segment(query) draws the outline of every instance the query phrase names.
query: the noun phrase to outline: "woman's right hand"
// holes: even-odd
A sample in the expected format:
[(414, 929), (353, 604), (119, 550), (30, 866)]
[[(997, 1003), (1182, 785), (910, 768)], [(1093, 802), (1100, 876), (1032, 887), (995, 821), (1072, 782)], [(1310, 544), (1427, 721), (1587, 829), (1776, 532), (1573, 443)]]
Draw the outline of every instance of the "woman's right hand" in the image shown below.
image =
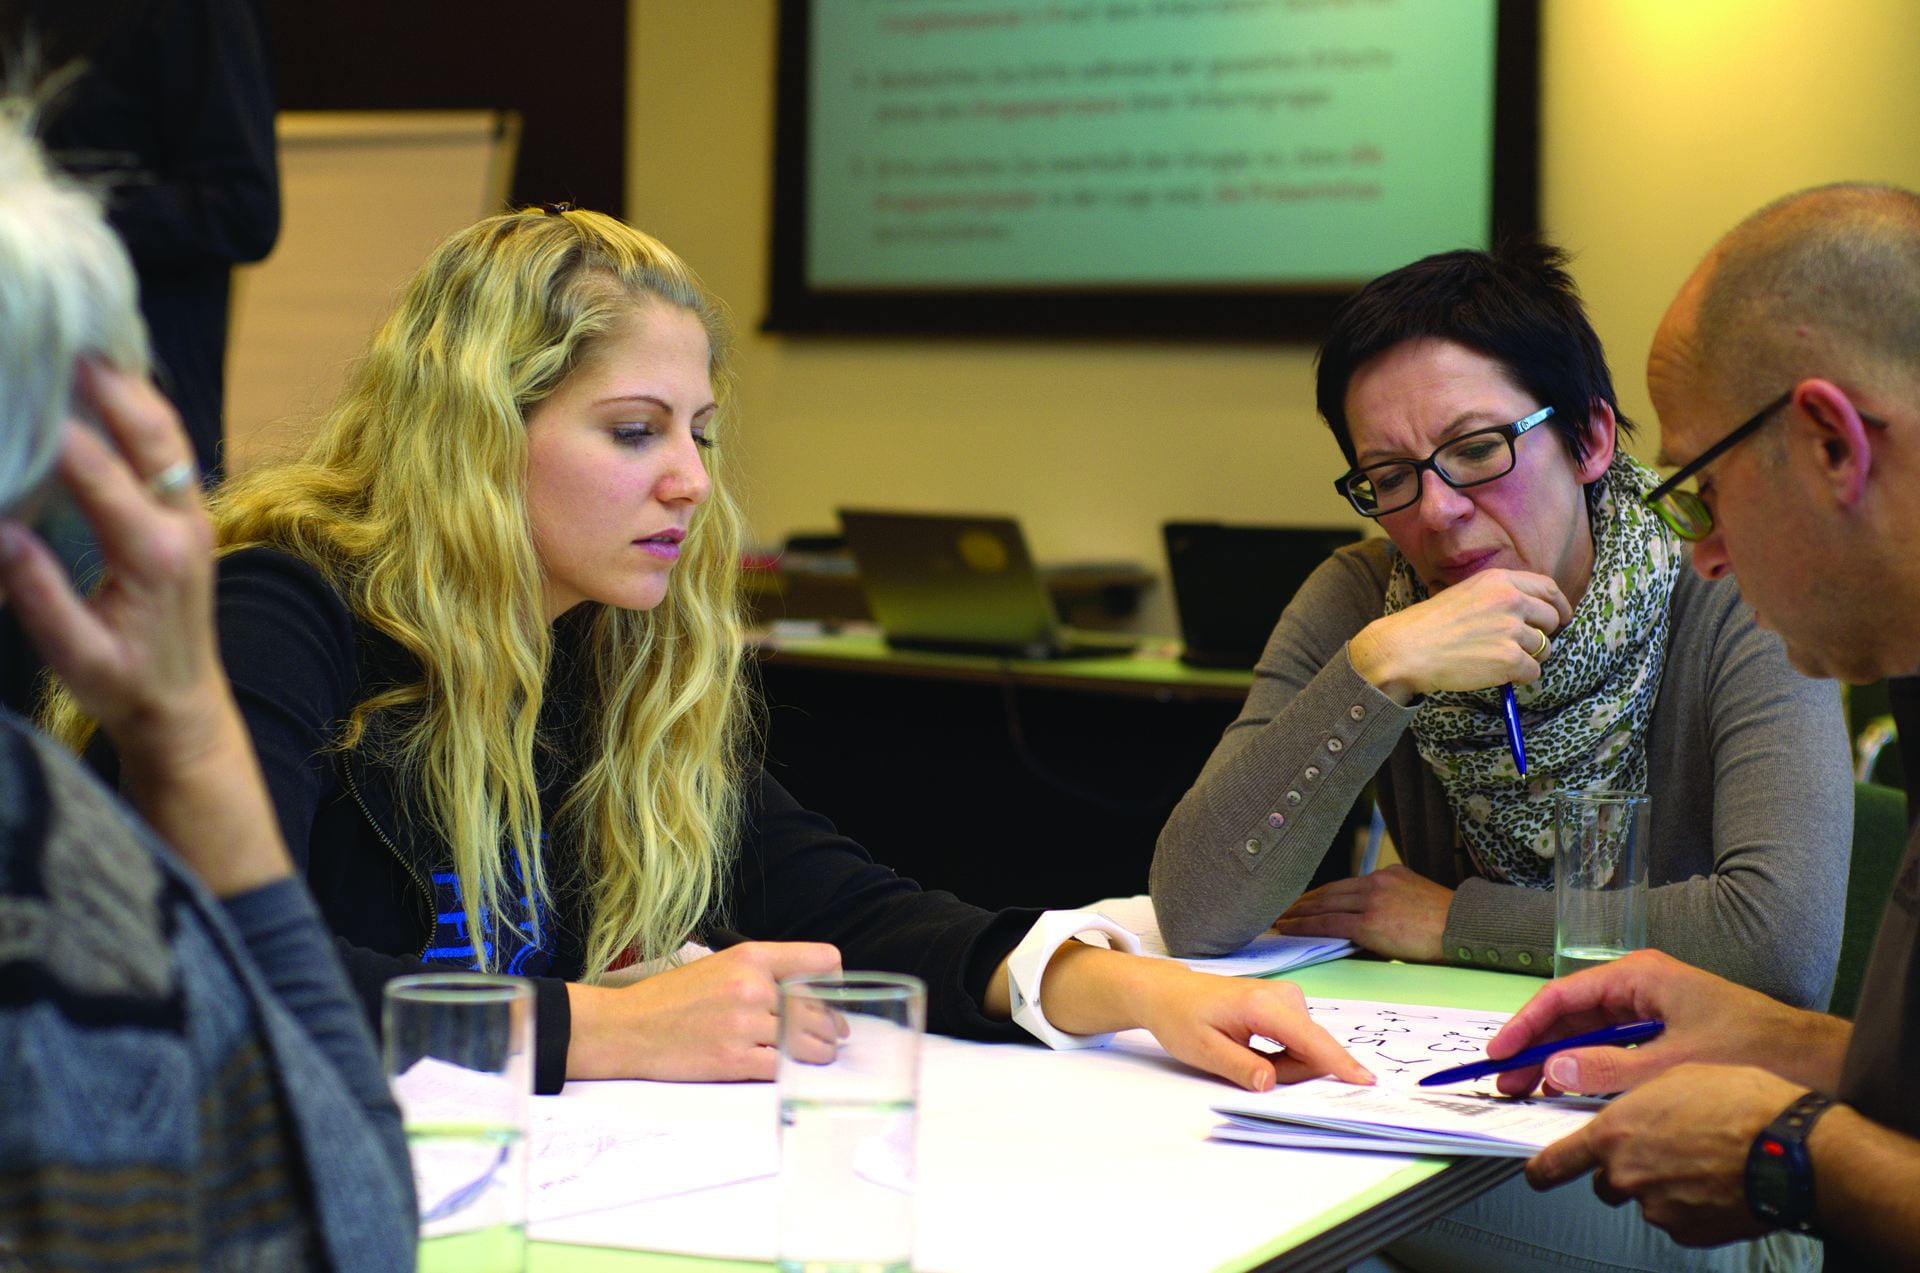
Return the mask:
[(837, 973), (841, 968), (840, 952), (831, 944), (795, 942), (746, 942), (617, 988), (569, 984), (572, 1021), (567, 1070), (568, 1079), (637, 1078), (676, 1081), (770, 1080), (774, 1077), (778, 1048), (778, 981), (790, 977)]
[[(114, 741), (126, 766), (153, 766), (161, 783), (172, 779), (167, 767), (185, 767), (228, 740), (234, 715), (216, 648), (212, 617), (213, 535), (191, 467), (193, 451), (173, 409), (149, 381), (88, 361), (77, 370), (77, 395), (101, 421), (102, 431), (68, 425), (56, 471), (96, 536), (107, 570), (99, 587), (88, 598), (78, 594), (48, 547), (22, 525), (0, 525), (0, 579), (24, 628), (48, 666)], [(188, 478), (162, 492), (154, 488), (156, 477), (184, 472)]]
[(1348, 642), (1349, 661), (1360, 676), (1402, 705), (1434, 691), (1471, 691), (1508, 683), (1523, 684), (1536, 680), (1550, 649), (1543, 643), (1571, 619), (1572, 607), (1552, 577), (1522, 571), (1491, 568), (1438, 591), (1424, 601), (1371, 622)]
[(96, 535), (108, 571), (93, 595), (81, 598), (46, 545), (22, 525), (0, 525), (0, 581), (23, 626), (51, 670), (116, 744), (123, 792), (152, 828), (171, 844), (216, 896), (232, 897), (288, 876), (293, 870), (250, 743), (219, 660), (213, 627), (213, 534), (192, 468), (192, 449), (173, 409), (150, 382), (98, 363), (84, 363), (77, 373), (79, 395), (98, 417), (104, 432), (69, 425), (57, 472)]

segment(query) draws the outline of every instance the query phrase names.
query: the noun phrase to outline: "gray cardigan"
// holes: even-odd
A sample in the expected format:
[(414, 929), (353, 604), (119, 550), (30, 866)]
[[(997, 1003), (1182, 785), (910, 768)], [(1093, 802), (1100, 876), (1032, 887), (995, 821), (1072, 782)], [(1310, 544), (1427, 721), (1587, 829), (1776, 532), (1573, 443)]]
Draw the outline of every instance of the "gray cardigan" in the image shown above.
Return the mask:
[[(1413, 715), (1358, 676), (1348, 661), (1345, 642), (1381, 613), (1393, 552), (1387, 541), (1375, 539), (1340, 550), (1311, 576), (1280, 619), (1258, 666), (1248, 700), (1160, 834), (1150, 885), (1163, 934), (1177, 954), (1217, 954), (1242, 946), (1298, 898), (1366, 782), (1373, 778), (1389, 832), (1409, 867), (1455, 890), (1444, 936), (1448, 962), (1550, 975), (1554, 924), (1552, 893), (1477, 878), (1462, 852), (1444, 790), (1420, 758), (1408, 727)], [(1796, 1005), (1825, 1006), (1841, 937), (1851, 834), (1852, 784), (1845, 727), (1836, 686), (1795, 673), (1778, 638), (1759, 629), (1731, 579), (1708, 582), (1684, 568), (1674, 589), (1667, 660), (1647, 739), (1652, 811), (1649, 937), (1654, 947)]]
[(398, 1273), (414, 1268), (416, 1223), (412, 1180), (400, 1121), (373, 1043), (309, 897), (290, 876), (220, 902), (73, 757), (18, 718), (0, 711), (0, 1078), (0, 1268), (86, 1270), (166, 1267)]

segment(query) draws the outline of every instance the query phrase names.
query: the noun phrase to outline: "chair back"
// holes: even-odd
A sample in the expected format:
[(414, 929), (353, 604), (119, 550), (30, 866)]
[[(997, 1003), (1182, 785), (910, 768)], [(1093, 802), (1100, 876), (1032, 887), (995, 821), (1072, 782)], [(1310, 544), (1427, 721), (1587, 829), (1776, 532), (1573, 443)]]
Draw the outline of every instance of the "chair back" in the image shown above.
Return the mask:
[(1907, 831), (1906, 794), (1895, 788), (1863, 781), (1855, 786), (1854, 828), (1842, 944), (1829, 1009), (1833, 1014), (1852, 1019), (1865, 969), (1892, 885), (1896, 867), (1903, 853)]

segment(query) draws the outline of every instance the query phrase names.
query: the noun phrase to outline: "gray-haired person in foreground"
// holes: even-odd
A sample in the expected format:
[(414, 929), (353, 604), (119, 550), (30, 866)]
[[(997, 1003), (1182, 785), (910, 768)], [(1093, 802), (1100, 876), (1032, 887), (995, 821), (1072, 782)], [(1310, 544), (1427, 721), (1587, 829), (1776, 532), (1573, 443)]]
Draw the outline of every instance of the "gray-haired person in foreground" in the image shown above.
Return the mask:
[[(1766, 207), (1722, 238), (1682, 288), (1655, 336), (1648, 385), (1661, 422), (1661, 458), (1680, 470), (1647, 498), (1693, 545), (1693, 568), (1708, 577), (1736, 574), (1763, 624), (1779, 631), (1801, 670), (1861, 682), (1920, 669), (1920, 336), (1920, 195), (1888, 187), (1834, 186), (1803, 192)], [(1526, 1168), (1536, 1187), (1556, 1186), (1592, 1171), (1594, 1191), (1613, 1204), (1637, 1199), (1647, 1219), (1687, 1244), (1712, 1245), (1785, 1227), (1824, 1235), (1829, 1268), (1920, 1269), (1920, 834), (1899, 863), (1852, 1022), (1789, 1007), (1659, 954), (1643, 954), (1554, 983), (1523, 1008), (1488, 1048), (1495, 1057), (1607, 1023), (1655, 1016), (1668, 1024), (1660, 1039), (1635, 1049), (1575, 1049), (1502, 1081), (1515, 1092), (1542, 1080), (1564, 1091), (1628, 1092), (1578, 1134), (1544, 1149)]]
[[(50, 668), (99, 718), (123, 757), (125, 805), (25, 720), (0, 712), (0, 1088), (0, 1267), (35, 1269), (412, 1269), (415, 1219), (405, 1143), (367, 1031), (301, 883), (295, 878), (216, 653), (211, 624), (211, 538), (189, 445), (172, 410), (145, 379), (147, 355), (130, 264), (91, 194), (50, 174), (22, 102), (0, 102), (0, 589)], [(48, 547), (26, 526), (51, 482), (61, 483), (98, 538), (107, 575), (91, 599), (77, 596)]]

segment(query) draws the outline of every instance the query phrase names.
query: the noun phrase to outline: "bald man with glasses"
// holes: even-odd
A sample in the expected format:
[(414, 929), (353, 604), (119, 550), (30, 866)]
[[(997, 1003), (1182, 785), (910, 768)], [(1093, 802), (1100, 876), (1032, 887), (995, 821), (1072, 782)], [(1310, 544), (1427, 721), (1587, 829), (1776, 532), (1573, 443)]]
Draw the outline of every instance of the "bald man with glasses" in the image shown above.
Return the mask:
[[(1655, 335), (1648, 384), (1662, 424), (1661, 457), (1679, 470), (1646, 498), (1692, 546), (1693, 568), (1708, 579), (1735, 574), (1763, 625), (1778, 630), (1802, 671), (1864, 682), (1920, 669), (1920, 195), (1888, 187), (1832, 186), (1800, 193), (1768, 206), (1728, 233), (1684, 285)], [(1661, 1039), (1633, 1050), (1577, 1049), (1502, 1079), (1503, 1088), (1627, 1093), (1580, 1133), (1545, 1149), (1526, 1169), (1536, 1187), (1558, 1186), (1592, 1171), (1594, 1191), (1609, 1202), (1639, 1201), (1646, 1218), (1688, 1245), (1711, 1245), (1785, 1228), (1824, 1235), (1831, 1267), (1920, 1268), (1920, 835), (1899, 864), (1853, 1022), (1794, 1009), (1659, 954), (1646, 953), (1551, 984), (1488, 1047), (1494, 1057), (1609, 1022), (1656, 1016), (1668, 1024)]]

